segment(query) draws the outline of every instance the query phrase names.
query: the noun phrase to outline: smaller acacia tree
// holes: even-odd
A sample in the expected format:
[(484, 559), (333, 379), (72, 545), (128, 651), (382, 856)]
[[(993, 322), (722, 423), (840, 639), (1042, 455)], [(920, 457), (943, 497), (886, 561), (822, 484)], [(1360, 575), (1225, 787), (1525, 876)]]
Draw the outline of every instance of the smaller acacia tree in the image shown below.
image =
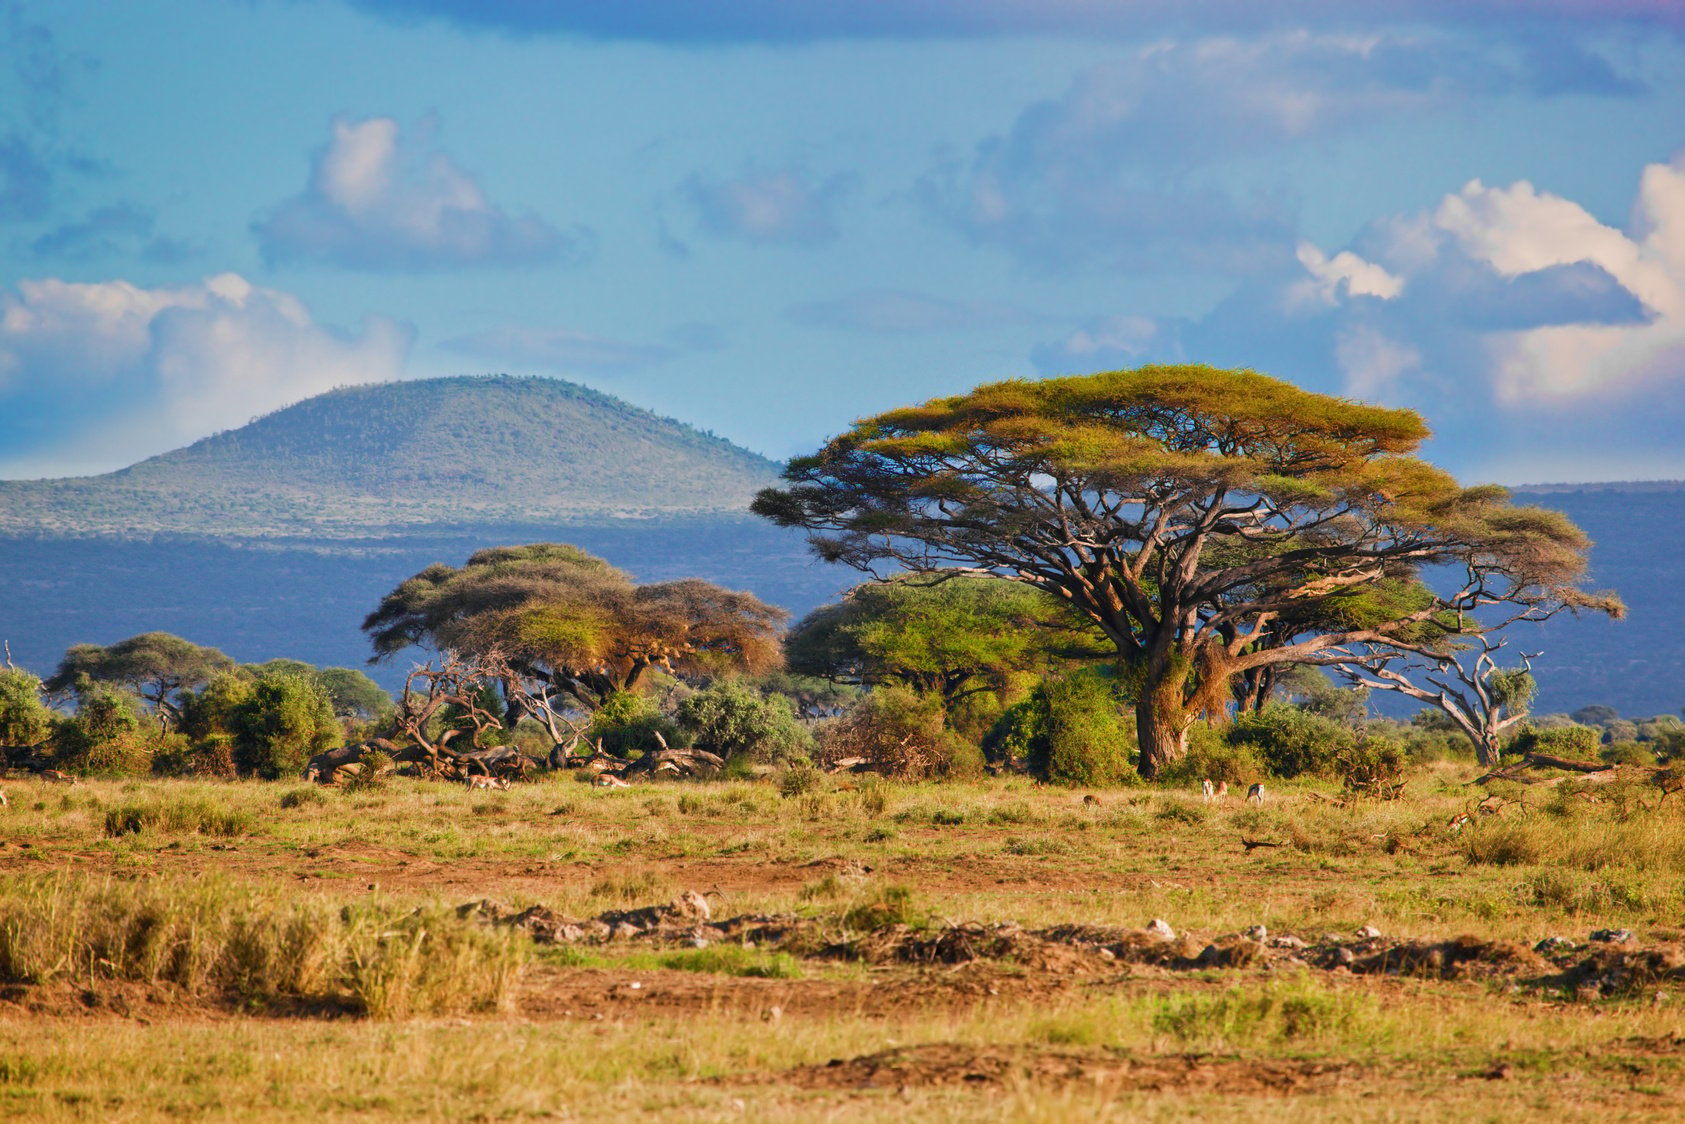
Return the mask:
[(217, 673), (234, 671), (235, 661), (217, 649), (201, 646), (167, 632), (149, 632), (109, 645), (79, 644), (69, 648), (54, 674), (44, 683), (46, 691), (57, 696), (76, 692), (78, 681), (115, 685), (134, 692), (148, 703), (163, 730), (175, 729), (181, 721), (181, 694), (208, 683)]
[(480, 550), (460, 569), (437, 563), (397, 586), (363, 622), (379, 662), (413, 645), (430, 647), (499, 675), (512, 724), (529, 715), (545, 723), (560, 742), (558, 716), (569, 709), (591, 712), (619, 692), (639, 692), (652, 670), (705, 678), (735, 670), (758, 672), (776, 668), (783, 662), (777, 636), (785, 613), (747, 593), (731, 591), (698, 579), (639, 585), (603, 560), (566, 544), (542, 543)]

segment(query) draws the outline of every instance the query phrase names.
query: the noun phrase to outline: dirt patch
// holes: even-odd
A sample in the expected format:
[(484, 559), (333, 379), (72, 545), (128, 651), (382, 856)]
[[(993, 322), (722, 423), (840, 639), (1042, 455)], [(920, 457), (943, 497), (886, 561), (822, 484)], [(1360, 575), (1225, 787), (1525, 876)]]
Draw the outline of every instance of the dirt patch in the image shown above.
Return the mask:
[(1338, 1063), (1190, 1055), (1129, 1056), (1125, 1054), (1016, 1047), (937, 1043), (893, 1049), (851, 1059), (836, 1059), (824, 1065), (803, 1066), (774, 1075), (763, 1075), (756, 1083), (776, 1081), (807, 1089), (901, 1089), (947, 1086), (972, 1087), (1023, 1083), (1041, 1086), (1075, 1083), (1157, 1091), (1193, 1091), (1223, 1094), (1301, 1094), (1363, 1076), (1360, 1067)]

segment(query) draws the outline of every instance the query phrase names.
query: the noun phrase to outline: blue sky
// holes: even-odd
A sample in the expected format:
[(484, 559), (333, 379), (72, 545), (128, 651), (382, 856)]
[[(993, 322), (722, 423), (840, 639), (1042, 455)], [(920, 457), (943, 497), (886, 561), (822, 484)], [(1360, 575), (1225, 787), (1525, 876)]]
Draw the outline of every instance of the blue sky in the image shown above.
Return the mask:
[(994, 380), (1176, 361), (1252, 367), (1318, 390), (1420, 409), (1438, 434), (1428, 453), (1471, 482), (1685, 478), (1685, 6), (1670, 0), (1281, 0), (719, 0), (50, 0), (0, 0), (0, 477), (87, 474), (124, 466), (340, 384), (496, 370), (570, 377), (781, 458), (808, 450), (861, 415)]

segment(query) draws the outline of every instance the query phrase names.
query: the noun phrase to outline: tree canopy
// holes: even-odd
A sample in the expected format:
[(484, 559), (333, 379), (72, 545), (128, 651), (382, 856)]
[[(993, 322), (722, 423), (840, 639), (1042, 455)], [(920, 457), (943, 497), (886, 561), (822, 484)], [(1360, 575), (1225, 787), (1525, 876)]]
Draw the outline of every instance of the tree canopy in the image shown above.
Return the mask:
[(1088, 623), (1065, 603), (1033, 587), (991, 576), (962, 575), (934, 581), (929, 576), (903, 575), (889, 581), (864, 583), (851, 590), (842, 601), (816, 609), (792, 628), (786, 640), (787, 665), (794, 672), (860, 685), (899, 683), (922, 694), (938, 696), (947, 707), (976, 692), (1004, 690), (1016, 674), (1045, 671), (1061, 661), (1103, 658), (1110, 649), (1099, 644)]
[(235, 661), (217, 649), (201, 646), (167, 632), (149, 632), (110, 645), (80, 644), (70, 647), (53, 675), (43, 684), (49, 693), (60, 694), (75, 691), (79, 680), (118, 685), (133, 691), (147, 701), (163, 726), (172, 728), (180, 722), (180, 693), (207, 683), (217, 673), (235, 670)]
[(375, 651), (374, 663), (416, 644), (493, 659), (539, 687), (536, 699), (553, 693), (573, 705), (592, 710), (617, 691), (636, 691), (652, 668), (682, 675), (713, 675), (727, 670), (764, 671), (782, 663), (777, 633), (786, 614), (747, 593), (730, 591), (697, 578), (640, 585), (605, 561), (567, 544), (542, 543), (480, 550), (460, 569), (436, 563), (397, 586), (362, 623)]
[[(1427, 622), (1461, 619), (1483, 604), (1513, 599), (1593, 603), (1578, 587), (1590, 541), (1564, 515), (1511, 505), (1502, 487), (1461, 487), (1451, 475), (1412, 455), (1430, 432), (1417, 414), (1312, 393), (1255, 372), (1192, 366), (1153, 367), (1043, 380), (1011, 380), (871, 417), (785, 469), (786, 488), (762, 491), (753, 510), (783, 525), (805, 527), (819, 556), (869, 570), (885, 565), (921, 571), (958, 567), (1010, 577), (1048, 591), (1090, 620), (1117, 651), (1134, 684), (1142, 773), (1149, 776), (1184, 751), (1187, 728), (1201, 715), (1223, 715), (1236, 677), (1265, 666), (1352, 658), (1356, 645), (1410, 634)], [(1439, 594), (1415, 584), (1424, 566), (1454, 566), (1466, 579), (1457, 591)], [(1427, 591), (1426, 599), (1375, 597), (1391, 589)]]

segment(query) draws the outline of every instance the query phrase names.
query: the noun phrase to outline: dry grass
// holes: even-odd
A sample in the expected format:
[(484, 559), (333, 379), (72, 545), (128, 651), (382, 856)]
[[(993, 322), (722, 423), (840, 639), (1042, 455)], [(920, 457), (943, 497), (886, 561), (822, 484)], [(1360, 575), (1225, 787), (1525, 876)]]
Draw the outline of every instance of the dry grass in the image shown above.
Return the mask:
[[(1629, 927), (1643, 940), (1678, 938), (1685, 891), (1685, 813), (1632, 801), (1532, 800), (1451, 833), (1447, 821), (1470, 806), (1469, 772), (1445, 765), (1413, 776), (1406, 801), (1338, 806), (1316, 785), (1273, 785), (1266, 806), (1206, 805), (1193, 794), (1140, 789), (1083, 793), (1012, 782), (944, 786), (820, 779), (783, 797), (775, 783), (669, 784), (606, 792), (556, 778), (491, 796), (402, 780), (364, 794), (254, 783), (92, 782), (69, 792), (14, 780), (0, 836), (0, 1118), (574, 1118), (928, 1120), (1182, 1119), (1210, 1114), (1268, 1120), (1514, 1118), (1546, 1105), (1564, 1120), (1680, 1116), (1682, 1005), (1638, 998), (1564, 1003), (1475, 982), (1214, 971), (1176, 977), (1120, 971), (1059, 982), (1026, 965), (994, 964), (989, 974), (822, 963), (744, 946), (651, 949), (614, 946), (534, 957), (512, 933), (457, 916), (452, 906), (484, 897), (578, 917), (706, 890), (718, 911), (801, 913), (842, 934), (901, 924), (1013, 921), (1138, 927), (1156, 915), (1204, 939), (1257, 924), (1310, 937), (1374, 924), (1390, 935), (1520, 940)], [(898, 1087), (836, 1088), (793, 1080), (839, 1060), (934, 1046), (1014, 1058), (1007, 1075), (981, 1084), (936, 1071)], [(599, 1006), (605, 1017), (529, 1005), (569, 971), (610, 989), (645, 972), (692, 979), (703, 998), (687, 1007)], [(108, 1013), (78, 1017), (52, 998), (124, 987), (158, 992), (149, 1027)], [(838, 1006), (778, 1016), (759, 998), (707, 998), (712, 979), (752, 997), (835, 987)], [(1180, 1065), (1211, 1058), (1199, 1080), (1134, 1082), (1115, 1077), (1128, 1060)], [(1283, 1087), (1269, 1067), (1289, 1064), (1332, 1073)]]

